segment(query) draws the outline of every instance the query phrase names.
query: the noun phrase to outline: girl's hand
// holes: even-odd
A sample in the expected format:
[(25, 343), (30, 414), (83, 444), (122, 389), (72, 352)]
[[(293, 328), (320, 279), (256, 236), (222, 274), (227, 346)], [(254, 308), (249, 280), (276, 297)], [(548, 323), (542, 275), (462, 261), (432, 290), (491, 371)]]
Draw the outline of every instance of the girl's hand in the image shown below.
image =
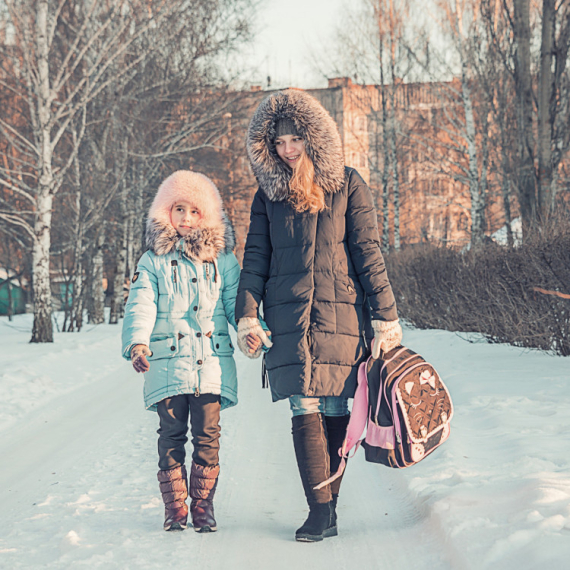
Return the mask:
[(150, 365), (146, 357), (153, 354), (147, 346), (142, 344), (138, 344), (133, 347), (130, 354), (133, 367), (137, 373), (141, 373), (148, 372), (150, 368)]
[(254, 353), (261, 347), (262, 343), (261, 339), (255, 334), (253, 333), (249, 333), (246, 337), (246, 342), (250, 353)]
[(254, 317), (244, 317), (238, 320), (237, 339), (238, 347), (243, 354), (249, 358), (258, 358), (261, 354), (263, 345), (269, 350), (273, 344), (269, 337), (271, 333), (263, 329), (258, 318)]

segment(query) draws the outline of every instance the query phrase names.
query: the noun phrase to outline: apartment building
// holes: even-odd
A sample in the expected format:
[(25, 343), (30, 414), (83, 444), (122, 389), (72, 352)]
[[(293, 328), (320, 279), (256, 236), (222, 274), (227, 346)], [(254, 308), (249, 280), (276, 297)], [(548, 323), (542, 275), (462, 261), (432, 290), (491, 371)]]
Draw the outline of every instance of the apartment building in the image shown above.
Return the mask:
[[(446, 84), (399, 84), (395, 86), (359, 85), (346, 78), (332, 78), (327, 88), (307, 90), (319, 100), (337, 123), (343, 144), (346, 165), (355, 168), (369, 185), (374, 196), (381, 236), (387, 222), (387, 239), (391, 248), (397, 243), (397, 232), (401, 246), (429, 241), (460, 248), (470, 242), (470, 201), (467, 184), (453, 177), (453, 161), (442, 134), (441, 123), (443, 116), (453, 111), (453, 105), (445, 95)], [(227, 157), (211, 167), (217, 171), (212, 175), (220, 185), (237, 235), (237, 253), (241, 258), (249, 221), (249, 206), (257, 187), (244, 150), (248, 123), (257, 103), (271, 92), (254, 87), (251, 91), (240, 93), (238, 111), (227, 114), (227, 134), (222, 142), (220, 152)], [(466, 157), (456, 156), (458, 163)], [(434, 150), (441, 146), (439, 153)]]

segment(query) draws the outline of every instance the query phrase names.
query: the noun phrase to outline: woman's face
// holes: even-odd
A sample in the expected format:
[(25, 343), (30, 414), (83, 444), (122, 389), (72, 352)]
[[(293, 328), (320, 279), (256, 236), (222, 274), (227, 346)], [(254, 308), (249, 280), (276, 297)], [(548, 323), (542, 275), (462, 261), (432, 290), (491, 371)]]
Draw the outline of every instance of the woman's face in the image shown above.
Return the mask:
[(202, 216), (200, 212), (196, 207), (185, 201), (175, 203), (171, 211), (171, 220), (173, 226), (181, 236), (186, 236), (194, 228), (198, 226)]
[(294, 169), (299, 163), (301, 156), (305, 153), (304, 142), (301, 137), (294, 135), (283, 135), (276, 138), (275, 145), (278, 156), (289, 166)]

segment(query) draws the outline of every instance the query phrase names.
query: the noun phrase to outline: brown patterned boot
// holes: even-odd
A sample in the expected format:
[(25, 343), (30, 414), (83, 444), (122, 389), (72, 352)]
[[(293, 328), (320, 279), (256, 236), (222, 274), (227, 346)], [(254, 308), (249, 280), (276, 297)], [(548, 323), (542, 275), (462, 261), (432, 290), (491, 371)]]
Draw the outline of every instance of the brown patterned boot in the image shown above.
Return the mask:
[(194, 531), (202, 533), (209, 532), (213, 532), (217, 530), (217, 525), (214, 516), (213, 500), (217, 484), (220, 466), (206, 467), (197, 464), (193, 461), (191, 466), (190, 483), (190, 490), (191, 502), (190, 509)]
[(183, 530), (187, 527), (188, 509), (186, 499), (188, 495), (187, 482), (187, 473), (185, 465), (167, 470), (160, 470), (157, 475), (163, 500), (165, 505), (165, 513), (164, 530), (168, 531), (173, 530)]

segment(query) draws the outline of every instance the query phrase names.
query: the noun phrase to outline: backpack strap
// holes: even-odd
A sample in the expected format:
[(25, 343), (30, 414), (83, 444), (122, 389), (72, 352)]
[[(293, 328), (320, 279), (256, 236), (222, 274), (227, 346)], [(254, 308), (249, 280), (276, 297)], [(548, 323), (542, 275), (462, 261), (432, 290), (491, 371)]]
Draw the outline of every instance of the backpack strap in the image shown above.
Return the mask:
[[(350, 419), (347, 428), (345, 438), (341, 447), (338, 452), (342, 459), (337, 472), (328, 479), (318, 484), (314, 489), (317, 490), (331, 483), (342, 475), (346, 466), (346, 459), (353, 456), (356, 452), (362, 441), (361, 437), (367, 423), (368, 417), (368, 397), (367, 364), (373, 357), (369, 357), (367, 361), (360, 364), (358, 372), (358, 385), (356, 390)], [(349, 452), (355, 447), (353, 454), (350, 457)]]

